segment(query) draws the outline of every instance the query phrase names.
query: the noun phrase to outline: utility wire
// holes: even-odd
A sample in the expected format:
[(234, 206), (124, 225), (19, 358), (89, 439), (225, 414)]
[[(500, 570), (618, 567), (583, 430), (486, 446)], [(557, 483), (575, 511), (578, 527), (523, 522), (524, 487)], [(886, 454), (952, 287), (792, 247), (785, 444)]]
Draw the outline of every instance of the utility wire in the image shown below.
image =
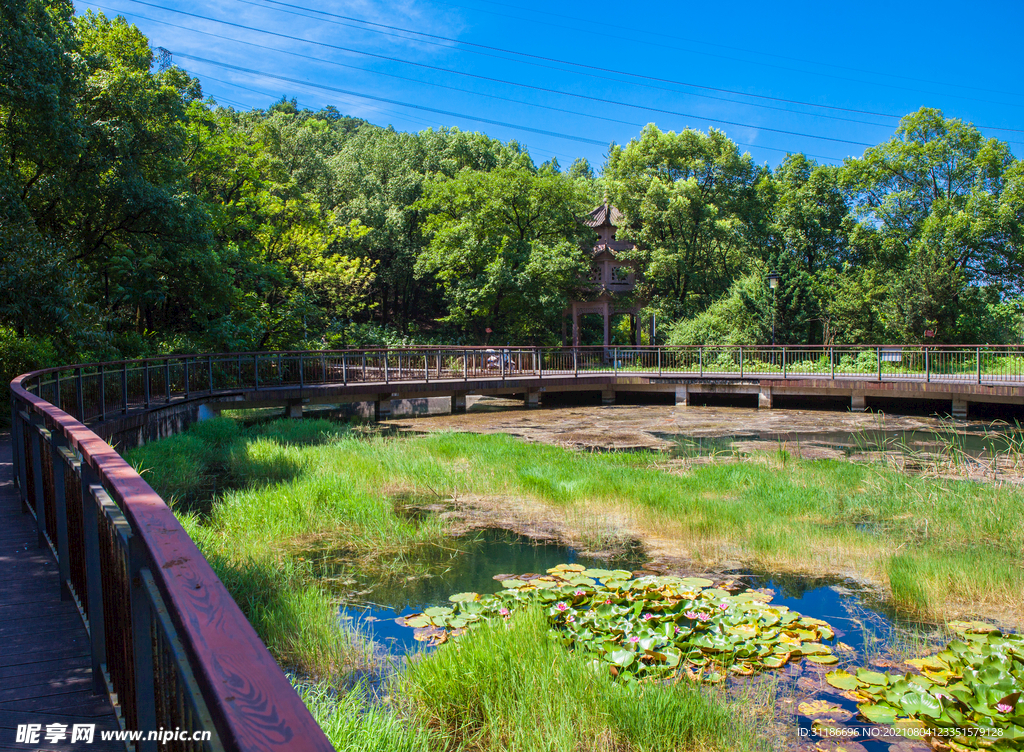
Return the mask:
[[(149, 21), (227, 41), (233, 42), (313, 61), (399, 79), (416, 83), (487, 97), (518, 104), (545, 109), (642, 128), (646, 123), (616, 119), (591, 113), (577, 112), (542, 104), (523, 101), (485, 92), (475, 92), (471, 90), (369, 69), (259, 44), (196, 29), (131, 13), (132, 17)], [(734, 140), (737, 145), (751, 148), (768, 150), (788, 154), (793, 153), (797, 150), (752, 144)], [(834, 162), (837, 158), (800, 151), (807, 156)], [(95, 7), (118, 13), (124, 12), (117, 9), (94, 3)], [(409, 117), (398, 113), (390, 112), (399, 117)], [(429, 125), (437, 124), (419, 120)], [(219, 80), (206, 76), (212, 80)]]
[[(890, 71), (879, 71), (863, 69), (815, 60), (794, 57), (758, 50), (758, 55), (807, 64), (818, 65), (871, 75), (882, 76), (942, 86), (948, 86), (998, 94), (1009, 94), (1013, 96), (1023, 96), (1018, 93), (920, 78), (901, 75)], [(618, 26), (626, 30), (668, 39), (705, 45), (738, 52), (749, 52), (749, 49), (696, 39), (674, 36), (636, 27)], [(478, 0), (486, 4), (513, 9), (522, 15), (525, 8), (491, 0)], [(545, 11), (534, 11), (542, 15), (562, 18), (572, 21), (578, 21), (576, 17)], [(452, 6), (475, 11), (480, 10), (469, 6), (455, 5)], [(692, 51), (698, 54), (709, 54), (700, 51), (669, 47), (682, 51)], [(598, 32), (588, 32), (610, 37), (614, 35)], [(727, 58), (743, 62), (751, 62), (738, 58)], [(814, 71), (806, 71), (813, 75), (818, 73)], [(613, 38), (622, 39), (621, 35)], [(485, 13), (493, 13), (489, 11), (481, 11)]]
[(381, 102), (474, 121), (531, 132), (535, 133), (600, 146), (607, 146), (606, 142), (588, 138), (546, 130), (434, 108), (404, 102), (377, 96), (299, 80), (259, 70), (233, 65), (183, 53), (175, 53), (180, 57), (254, 75), (272, 78), (290, 83)]
[[(850, 66), (841, 66), (831, 62), (825, 62), (821, 60), (810, 60), (804, 57), (796, 57), (758, 50), (758, 54), (779, 59), (832, 68), (866, 74), (870, 76), (884, 76), (940, 86), (953, 86), (964, 89), (972, 89), (976, 91), (985, 91), (992, 94), (1009, 94), (1020, 96), (1016, 92), (997, 89), (988, 89), (977, 86), (969, 86), (965, 84), (952, 84), (947, 81), (936, 81), (931, 79), (902, 76), (897, 73), (882, 71), (872, 71), (865, 68), (854, 68)], [(717, 42), (711, 42), (701, 39), (690, 39), (652, 31), (648, 29), (641, 29), (636, 27), (618, 26), (617, 28), (671, 40), (689, 42), (695, 44), (704, 44), (709, 46), (732, 50), (736, 52), (750, 52), (750, 50), (742, 47), (735, 47)], [(522, 14), (524, 7), (497, 2), (493, 0), (478, 0), (487, 5), (495, 5), (515, 10)], [(534, 13), (572, 20), (579, 20), (579, 17), (543, 10)], [(467, 10), (478, 10), (465, 5), (456, 5)], [(694, 49), (699, 54), (706, 54)], [(676, 47), (681, 50), (686, 48)], [(605, 34), (601, 36), (612, 36)]]
[[(812, 103), (701, 85), (692, 83), (659, 78), (509, 50), (374, 22), (366, 21), (324, 11), (316, 10), (312, 12), (374, 26), (447, 41), (457, 44), (505, 53), (512, 55), (631, 77), (695, 88), (798, 105), (897, 119), (903, 116)], [(682, 92), (678, 89), (646, 83), (638, 83), (583, 71), (582, 75), (597, 79), (630, 84), (677, 94), (683, 93), (702, 98), (814, 117), (820, 117), (890, 129), (892, 125), (821, 113), (811, 113), (755, 102), (745, 102), (731, 98), (693, 92)], [(515, 59), (478, 50), (453, 48), (450, 44), (414, 38), (387, 31), (328, 20), (328, 22), (340, 26), (435, 46), (448, 50), (455, 50), (507, 61)], [(565, 68), (528, 61), (518, 61), (537, 67), (569, 73)], [(322, 22), (323, 18), (307, 14), (281, 10), (281, 12)], [(268, 10), (266, 5), (250, 0), (236, 0), (241, 3)], [(294, 8), (302, 7), (272, 0), (266, 0), (274, 4)]]
[[(308, 11), (369, 26), (392, 30), (471, 47), (537, 60), (650, 81), (665, 83), (796, 105), (881, 117), (899, 120), (904, 115), (835, 106), (758, 94), (641, 74), (528, 53), (504, 48), (460, 40), (453, 38), (309, 8), (277, 0), (264, 0), (274, 5)], [(804, 113), (780, 107), (755, 103), (740, 102), (732, 99), (688, 92), (695, 96), (782, 111), (795, 114), (829, 118), (890, 129), (891, 125), (814, 113)], [(341, 26), (408, 39), (392, 33), (334, 22)], [(994, 126), (978, 125), (979, 128), (1019, 133), (1024, 133), (1024, 129), (1018, 129)], [(242, 3), (262, 8), (268, 6), (249, 0), (236, 0)], [(317, 20), (321, 18), (291, 11), (282, 11), (290, 14)], [(677, 92), (677, 89), (640, 84), (649, 88)], [(618, 79), (586, 73), (594, 78), (622, 82)], [(450, 45), (428, 42), (435, 45), (451, 49)], [(533, 63), (539, 67), (552, 68), (551, 66)]]
[[(307, 44), (312, 44), (341, 51), (424, 68), (490, 82), (514, 86), (606, 104), (629, 107), (635, 109), (716, 123), (801, 137), (859, 146), (870, 147), (876, 144), (786, 130), (657, 108), (553, 89), (470, 73), (365, 51), (292, 36), (174, 9), (141, 0), (130, 0), (134, 3), (250, 31), (261, 33)], [(580, 137), (570, 137), (576, 140), (593, 141)]]
[[(808, 71), (794, 68), (707, 52), (696, 51), (618, 35), (613, 36), (603, 32), (590, 32), (610, 37), (621, 43), (623, 41), (633, 41), (678, 51), (691, 52), (705, 56), (784, 70), (799, 73), (805, 75), (816, 75), (833, 79), (882, 87), (911, 92), (928, 94), (934, 96), (950, 96), (955, 98), (1003, 106), (1024, 107), (1024, 105), (1011, 103), (999, 102), (943, 92), (936, 92), (846, 77), (828, 73)], [(448, 3), (452, 6), (521, 21), (523, 17), (521, 13), (515, 16)], [(581, 32), (578, 27), (570, 27), (549, 22), (545, 25), (577, 32)], [(999, 93), (1020, 96), (1012, 92), (1000, 91)]]

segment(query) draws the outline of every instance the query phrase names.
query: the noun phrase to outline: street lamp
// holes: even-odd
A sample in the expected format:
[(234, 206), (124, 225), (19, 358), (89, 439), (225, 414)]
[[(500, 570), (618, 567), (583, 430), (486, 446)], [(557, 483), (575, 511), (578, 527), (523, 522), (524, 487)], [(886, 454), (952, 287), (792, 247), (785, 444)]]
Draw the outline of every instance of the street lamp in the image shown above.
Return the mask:
[(780, 279), (780, 275), (775, 272), (770, 272), (767, 276), (769, 286), (772, 291), (773, 298), (772, 309), (772, 346), (774, 347), (776, 343), (776, 292)]

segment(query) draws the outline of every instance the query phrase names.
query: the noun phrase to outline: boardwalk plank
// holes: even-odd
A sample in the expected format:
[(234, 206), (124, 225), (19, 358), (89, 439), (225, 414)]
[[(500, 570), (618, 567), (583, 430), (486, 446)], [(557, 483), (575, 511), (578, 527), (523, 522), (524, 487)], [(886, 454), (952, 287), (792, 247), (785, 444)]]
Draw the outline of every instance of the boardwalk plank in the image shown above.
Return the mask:
[(39, 547), (35, 517), (23, 512), (12, 482), (11, 449), (9, 435), (3, 433), (0, 437), (0, 750), (32, 750), (35, 746), (15, 744), (15, 729), (21, 723), (97, 724), (96, 741), (91, 745), (63, 743), (55, 744), (41, 743), (37, 749), (55, 750), (88, 748), (97, 752), (125, 749), (122, 743), (100, 741), (99, 729), (115, 730), (119, 727), (108, 697), (93, 693), (88, 634), (73, 601), (61, 601), (57, 565), (48, 546)]

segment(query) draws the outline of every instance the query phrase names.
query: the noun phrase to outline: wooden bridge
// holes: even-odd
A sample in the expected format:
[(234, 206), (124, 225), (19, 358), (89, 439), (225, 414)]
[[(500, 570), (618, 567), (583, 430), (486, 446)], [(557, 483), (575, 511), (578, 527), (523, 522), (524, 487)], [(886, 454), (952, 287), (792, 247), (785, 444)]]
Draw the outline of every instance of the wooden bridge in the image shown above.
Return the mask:
[[(371, 402), (376, 417), (385, 417), (396, 398), (447, 397), (453, 411), (463, 410), (467, 394), (520, 394), (529, 407), (551, 392), (593, 390), (612, 403), (617, 391), (670, 393), (684, 407), (695, 393), (757, 394), (759, 405), (770, 409), (776, 396), (849, 398), (851, 409), (865, 409), (873, 398), (945, 400), (955, 417), (965, 417), (970, 403), (1024, 404), (1024, 350), (1003, 346), (944, 347), (879, 345), (855, 347), (767, 347), (435, 348), (186, 355), (48, 369), (18, 377), (11, 384), (11, 453), (0, 458), (0, 601), (0, 749), (79, 749), (67, 739), (46, 743), (47, 724), (95, 724), (95, 749), (122, 748), (125, 742), (100, 742), (100, 730), (143, 731), (144, 738), (127, 746), (140, 750), (329, 750), (333, 749), (285, 676), (166, 504), (111, 446), (127, 447), (180, 431), (205, 414), (227, 408), (280, 405), (297, 418), (310, 403)], [(39, 742), (17, 744), (17, 729), (39, 724)], [(164, 745), (144, 734), (174, 729), (178, 738)]]

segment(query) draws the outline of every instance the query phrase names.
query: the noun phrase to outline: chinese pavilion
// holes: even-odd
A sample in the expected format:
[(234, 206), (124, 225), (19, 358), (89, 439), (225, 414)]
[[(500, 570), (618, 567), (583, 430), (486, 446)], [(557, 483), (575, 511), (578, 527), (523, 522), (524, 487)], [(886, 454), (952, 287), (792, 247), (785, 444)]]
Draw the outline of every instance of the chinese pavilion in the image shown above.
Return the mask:
[[(614, 315), (627, 315), (631, 316), (631, 331), (635, 332), (636, 344), (641, 344), (641, 324), (639, 317), (642, 304), (633, 294), (636, 288), (637, 274), (635, 262), (618, 257), (620, 253), (634, 249), (634, 244), (615, 239), (616, 229), (622, 222), (623, 216), (617, 208), (605, 202), (583, 217), (584, 223), (596, 230), (598, 237), (596, 244), (591, 251), (591, 269), (588, 279), (591, 294), (586, 296), (586, 300), (572, 301), (563, 314), (571, 316), (572, 345), (577, 348), (580, 344), (580, 317), (589, 314), (597, 314), (603, 316), (604, 328), (603, 343), (606, 348), (610, 345), (611, 321)], [(563, 341), (565, 336), (563, 325)]]

